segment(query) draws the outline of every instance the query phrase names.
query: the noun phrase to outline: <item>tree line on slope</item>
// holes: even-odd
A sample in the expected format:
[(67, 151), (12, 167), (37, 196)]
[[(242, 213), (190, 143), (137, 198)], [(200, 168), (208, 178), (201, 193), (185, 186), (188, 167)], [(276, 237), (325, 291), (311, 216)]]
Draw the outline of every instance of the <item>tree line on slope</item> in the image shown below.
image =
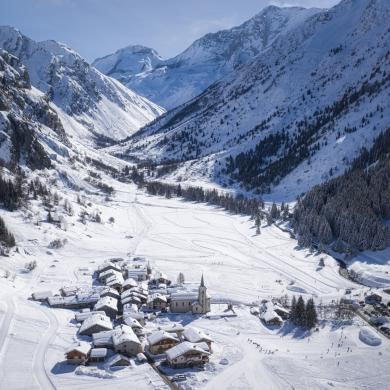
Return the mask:
[(255, 198), (249, 198), (242, 195), (235, 196), (227, 193), (221, 193), (214, 189), (204, 189), (201, 187), (196, 187), (190, 186), (182, 187), (180, 184), (176, 185), (155, 181), (145, 182), (143, 172), (139, 172), (135, 167), (131, 170), (125, 167), (124, 173), (125, 177), (128, 177), (141, 188), (144, 188), (148, 194), (154, 195), (165, 196), (166, 198), (179, 197), (189, 201), (206, 203), (220, 207), (235, 214), (248, 215), (255, 218), (258, 214), (260, 209), (264, 209), (264, 204), (263, 200)]
[(335, 251), (353, 253), (365, 250), (382, 250), (390, 245), (390, 226), (386, 223), (390, 218), (390, 127), (377, 138), (370, 152), (364, 149), (360, 156), (353, 162), (351, 169), (341, 176), (315, 187), (302, 198), (298, 199), (293, 218), (293, 227), (298, 236), (301, 245), (310, 247), (315, 243), (319, 245), (331, 245)]

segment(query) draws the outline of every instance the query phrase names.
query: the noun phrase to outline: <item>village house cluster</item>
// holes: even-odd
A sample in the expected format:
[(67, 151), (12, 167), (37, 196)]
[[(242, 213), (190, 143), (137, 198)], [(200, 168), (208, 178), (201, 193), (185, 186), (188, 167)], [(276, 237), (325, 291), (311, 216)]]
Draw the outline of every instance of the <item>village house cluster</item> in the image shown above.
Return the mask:
[(212, 338), (204, 332), (193, 327), (184, 327), (177, 322), (162, 326), (155, 321), (158, 316), (174, 313), (190, 313), (190, 315), (201, 315), (210, 312), (210, 298), (202, 275), (197, 291), (186, 291), (182, 285), (172, 283), (164, 273), (153, 269), (145, 259), (140, 257), (134, 257), (127, 260), (119, 259), (112, 259), (101, 264), (94, 273), (91, 286), (79, 285), (65, 286), (55, 295), (49, 291), (43, 291), (32, 294), (32, 299), (45, 302), (52, 308), (78, 309), (73, 320), (78, 324), (79, 342), (68, 349), (65, 356), (68, 363), (80, 365), (104, 362), (108, 367), (127, 366), (135, 359), (139, 364), (148, 361), (157, 361), (172, 368), (190, 367), (207, 363), (212, 353)]

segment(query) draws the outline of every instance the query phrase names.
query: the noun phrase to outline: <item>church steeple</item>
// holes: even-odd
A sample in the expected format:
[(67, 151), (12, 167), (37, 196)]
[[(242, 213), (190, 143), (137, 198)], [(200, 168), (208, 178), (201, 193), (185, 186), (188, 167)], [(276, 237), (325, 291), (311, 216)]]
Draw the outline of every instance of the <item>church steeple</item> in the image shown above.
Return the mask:
[(201, 287), (205, 287), (204, 283), (204, 279), (203, 274), (202, 272), (201, 281), (200, 287), (201, 285)]

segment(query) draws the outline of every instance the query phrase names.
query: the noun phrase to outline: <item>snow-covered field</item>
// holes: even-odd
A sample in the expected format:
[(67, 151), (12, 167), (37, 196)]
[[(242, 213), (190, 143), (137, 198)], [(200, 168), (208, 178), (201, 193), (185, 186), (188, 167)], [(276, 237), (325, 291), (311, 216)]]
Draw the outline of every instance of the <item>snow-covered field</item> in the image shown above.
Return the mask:
[[(110, 374), (88, 367), (78, 376), (74, 368), (63, 363), (65, 350), (75, 340), (77, 328), (70, 321), (75, 313), (69, 310), (51, 309), (27, 299), (33, 291), (53, 289), (75, 283), (91, 283), (91, 273), (98, 264), (111, 257), (125, 257), (129, 254), (142, 255), (149, 259), (152, 266), (166, 272), (174, 281), (179, 272), (183, 272), (187, 282), (199, 283), (202, 272), (213, 302), (235, 302), (237, 317), (208, 319), (189, 316), (175, 316), (174, 320), (206, 330), (215, 340), (214, 354), (206, 371), (192, 373), (183, 388), (228, 389), (329, 389), (387, 389), (390, 382), (390, 341), (378, 334), (381, 344), (371, 346), (358, 332), (366, 325), (360, 318), (349, 324), (323, 323), (318, 332), (307, 335), (286, 326), (279, 330), (266, 328), (257, 317), (250, 314), (248, 304), (273, 296), (300, 294), (324, 303), (340, 298), (347, 288), (360, 295), (364, 288), (341, 277), (334, 259), (325, 256), (325, 268), (318, 269), (319, 257), (297, 248), (294, 240), (276, 227), (263, 227), (261, 235), (257, 236), (248, 218), (232, 215), (209, 206), (148, 196), (131, 185), (114, 182), (116, 192), (111, 201), (106, 202), (103, 197), (92, 195), (89, 199), (102, 213), (103, 224), (89, 222), (85, 225), (77, 221), (78, 205), (74, 202), (75, 216), (68, 220), (68, 230), (64, 231), (45, 222), (38, 227), (23, 220), (21, 212), (2, 213), (18, 239), (18, 253), (0, 259), (0, 275), (8, 271), (8, 278), (0, 278), (0, 389), (80, 389), (115, 388), (154, 389), (166, 387), (159, 375), (147, 364), (124, 369)], [(67, 238), (67, 244), (62, 249), (47, 249), (54, 238)], [(22, 273), (23, 266), (32, 259), (37, 261), (38, 267), (30, 273)], [(75, 201), (75, 193), (62, 188), (63, 195)], [(226, 306), (214, 303), (213, 311), (223, 310)], [(110, 216), (115, 218), (113, 225), (106, 222)]]

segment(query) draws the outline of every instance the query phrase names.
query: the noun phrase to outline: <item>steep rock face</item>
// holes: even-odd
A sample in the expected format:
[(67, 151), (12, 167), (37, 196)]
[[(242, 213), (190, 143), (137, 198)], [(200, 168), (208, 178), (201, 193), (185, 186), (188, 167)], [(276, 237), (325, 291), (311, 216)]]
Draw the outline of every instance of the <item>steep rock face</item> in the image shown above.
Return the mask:
[[(50, 151), (55, 145), (59, 145), (58, 152), (61, 148), (65, 150), (70, 144), (60, 120), (56, 112), (48, 103), (43, 94), (31, 87), (29, 75), (25, 67), (20, 63), (19, 59), (4, 50), (0, 50), (0, 90), (1, 94), (0, 115), (0, 164), (13, 169), (20, 165), (25, 165), (32, 169), (41, 169), (51, 167)], [(52, 147), (48, 147), (48, 140)]]
[(130, 88), (166, 108), (171, 109), (182, 104), (198, 95), (209, 86), (234, 69), (247, 62), (262, 52), (281, 34), (289, 31), (301, 22), (319, 11), (315, 9), (305, 9), (296, 7), (286, 8), (281, 8), (270, 6), (248, 21), (237, 27), (230, 29), (208, 34), (196, 41), (182, 53), (175, 57), (164, 61), (151, 49), (136, 50), (132, 47), (120, 50), (113, 54), (94, 61), (93, 65), (106, 74), (116, 78)]
[(271, 191), (286, 199), (291, 199), (315, 185), (343, 172), (364, 146), (372, 145), (373, 139), (389, 124), (390, 106), (388, 95), (390, 81), (389, 57), (390, 41), (388, 25), (390, 14), (390, 3), (385, 0), (345, 0), (331, 9), (317, 13), (274, 41), (265, 52), (213, 85), (193, 100), (169, 112), (154, 123), (138, 132), (126, 142), (112, 148), (112, 152), (139, 157), (149, 156), (159, 161), (172, 160), (181, 162), (180, 166), (169, 178), (175, 181), (179, 176), (191, 180), (202, 180), (264, 193)]
[(54, 41), (35, 42), (11, 27), (0, 27), (0, 47), (15, 55), (26, 67), (30, 75), (32, 85), (41, 91), (65, 113), (73, 117), (80, 126), (75, 130), (76, 136), (88, 142), (98, 142), (99, 137), (109, 140), (116, 140), (126, 137), (142, 126), (154, 119), (164, 111), (160, 107), (131, 91), (115, 80), (105, 76), (91, 66), (75, 52), (66, 46)]

